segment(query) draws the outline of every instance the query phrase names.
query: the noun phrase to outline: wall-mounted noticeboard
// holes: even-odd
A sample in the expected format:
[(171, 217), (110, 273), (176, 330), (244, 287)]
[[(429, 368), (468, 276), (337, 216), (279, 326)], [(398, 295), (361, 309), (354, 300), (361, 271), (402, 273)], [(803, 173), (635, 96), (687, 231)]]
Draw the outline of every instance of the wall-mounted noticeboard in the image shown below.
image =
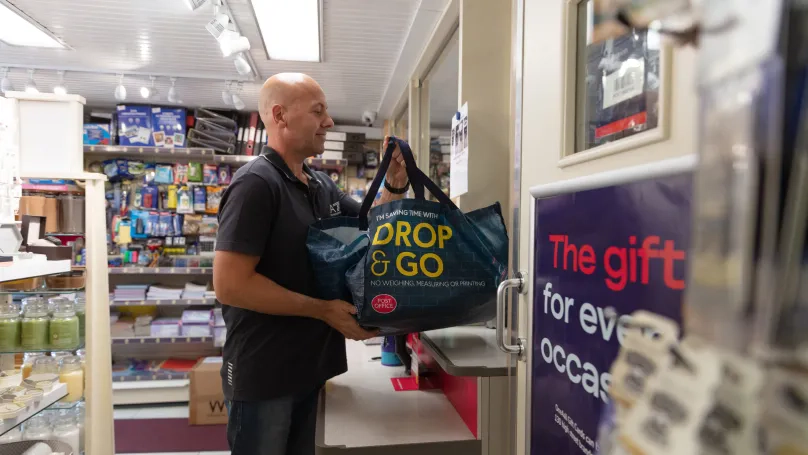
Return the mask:
[[(693, 156), (605, 173), (555, 185), (544, 185), (530, 189), (534, 199), (532, 233), (533, 238), (531, 336), (528, 364), (530, 373), (530, 455), (598, 454), (597, 431), (601, 412), (608, 400), (609, 371), (619, 349), (623, 329), (619, 321), (641, 308), (680, 321), (690, 233), (691, 189)], [(610, 317), (612, 309), (619, 317)]]

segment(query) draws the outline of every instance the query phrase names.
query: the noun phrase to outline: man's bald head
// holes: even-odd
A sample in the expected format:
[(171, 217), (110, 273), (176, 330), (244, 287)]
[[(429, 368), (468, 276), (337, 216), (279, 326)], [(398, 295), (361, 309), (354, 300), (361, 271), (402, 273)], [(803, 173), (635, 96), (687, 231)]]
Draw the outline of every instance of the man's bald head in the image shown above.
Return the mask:
[(261, 89), (259, 97), (259, 113), (268, 133), (269, 145), (281, 153), (288, 149), (293, 151), (292, 153), (310, 156), (323, 152), (325, 130), (333, 126), (333, 121), (327, 113), (327, 105), (324, 92), (318, 83), (308, 75), (301, 73), (279, 73), (267, 79)]

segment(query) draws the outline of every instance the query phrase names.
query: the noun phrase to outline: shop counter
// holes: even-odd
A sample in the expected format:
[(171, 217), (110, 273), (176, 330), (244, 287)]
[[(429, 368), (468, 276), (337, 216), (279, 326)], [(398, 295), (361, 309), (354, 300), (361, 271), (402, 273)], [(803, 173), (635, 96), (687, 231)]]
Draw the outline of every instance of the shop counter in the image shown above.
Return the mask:
[(481, 453), (485, 455), (495, 455), (511, 453), (512, 431), (510, 401), (514, 375), (508, 373), (515, 363), (511, 357), (498, 349), (496, 342), (496, 330), (481, 326), (462, 326), (420, 333), (418, 355), (420, 359), (438, 380), (444, 393), (473, 434), (482, 442)]
[(482, 377), (507, 376), (509, 365), (509, 356), (501, 351), (496, 345), (496, 330), (481, 326), (463, 326), (429, 331), (422, 333), (421, 340), (432, 356), (445, 372), (453, 376), (467, 376)]
[(322, 455), (343, 454), (379, 454), (392, 455), (417, 453), (421, 455), (481, 455), (481, 443), (470, 430), (441, 390), (395, 391), (390, 378), (405, 377), (404, 367), (384, 367), (376, 357), (380, 357), (380, 345), (368, 346), (361, 342), (347, 341), (348, 372), (328, 381), (321, 397), (317, 425), (317, 453)]

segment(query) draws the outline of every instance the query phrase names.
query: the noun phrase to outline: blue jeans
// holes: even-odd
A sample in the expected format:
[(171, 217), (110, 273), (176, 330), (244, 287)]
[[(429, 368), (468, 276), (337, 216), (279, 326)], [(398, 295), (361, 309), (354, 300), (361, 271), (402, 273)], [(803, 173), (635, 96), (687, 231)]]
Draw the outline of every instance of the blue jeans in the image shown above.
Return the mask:
[(226, 401), (228, 413), (227, 438), (232, 455), (315, 455), (316, 416), (320, 386), (306, 392), (263, 401)]

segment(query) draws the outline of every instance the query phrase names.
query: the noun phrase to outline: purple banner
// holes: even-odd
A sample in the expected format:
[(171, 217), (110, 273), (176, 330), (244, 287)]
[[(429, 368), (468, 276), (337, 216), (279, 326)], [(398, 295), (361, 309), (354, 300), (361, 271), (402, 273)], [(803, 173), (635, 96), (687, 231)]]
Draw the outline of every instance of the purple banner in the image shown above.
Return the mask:
[(597, 428), (602, 408), (608, 402), (609, 370), (618, 352), (623, 333), (620, 323), (606, 315), (609, 307), (623, 318), (639, 309), (645, 309), (679, 321), (685, 283), (685, 263), (690, 228), (691, 175), (684, 174), (540, 199), (535, 202), (535, 245), (531, 397), (531, 455), (597, 454)]

